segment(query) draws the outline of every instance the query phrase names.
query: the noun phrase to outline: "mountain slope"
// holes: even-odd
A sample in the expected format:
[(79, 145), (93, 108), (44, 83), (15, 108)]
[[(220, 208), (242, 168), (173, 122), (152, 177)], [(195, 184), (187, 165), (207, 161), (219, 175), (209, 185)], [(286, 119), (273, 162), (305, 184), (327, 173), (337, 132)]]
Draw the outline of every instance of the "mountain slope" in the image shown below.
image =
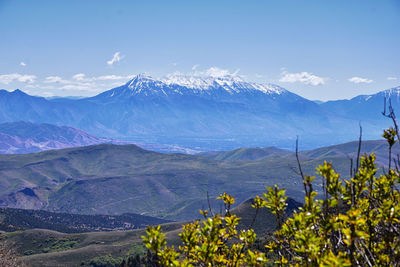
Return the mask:
[(385, 98), (388, 106), (389, 98), (396, 113), (399, 114), (400, 110), (400, 86), (369, 95), (361, 95), (348, 100), (329, 101), (319, 104), (322, 108), (339, 116), (346, 119), (357, 120), (363, 127), (363, 132), (368, 135), (368, 139), (373, 135), (376, 137), (382, 135), (382, 130), (393, 124), (392, 121), (382, 115), (384, 108), (385, 107)]
[[(237, 194), (238, 200), (244, 200), (253, 194), (254, 190), (262, 190), (262, 186), (257, 183), (250, 183), (246, 191), (241, 190), (244, 175), (247, 167), (243, 169), (200, 157), (178, 154), (162, 154), (144, 150), (134, 145), (117, 146), (113, 145), (98, 145), (81, 148), (47, 151), (34, 154), (16, 155), (0, 155), (1, 175), (0, 189), (2, 206), (40, 209), (88, 214), (118, 214), (128, 212), (141, 213), (146, 212), (150, 215), (161, 215), (165, 216), (192, 203), (196, 209), (183, 210), (181, 215), (173, 214), (178, 218), (186, 218), (197, 215), (198, 208), (205, 204), (206, 191), (212, 196), (216, 196), (225, 190)], [(254, 177), (248, 178), (254, 182), (267, 183), (272, 183), (277, 180), (271, 176), (271, 181), (266, 181), (265, 174), (260, 170), (253, 170)]]
[[(123, 106), (124, 122), (122, 126), (115, 122), (114, 126), (118, 128), (118, 132), (128, 135), (136, 135), (142, 133), (148, 133), (156, 136), (161, 134), (168, 138), (172, 136), (198, 138), (230, 138), (241, 140), (248, 139), (247, 142), (257, 138), (264, 139), (268, 137), (272, 140), (288, 138), (293, 138), (292, 133), (296, 132), (300, 134), (308, 131), (310, 123), (320, 122), (319, 127), (315, 131), (326, 132), (328, 128), (322, 125), (323, 121), (329, 121), (318, 105), (277, 86), (248, 83), (236, 77), (227, 77), (212, 79), (206, 79), (186, 77), (178, 77), (165, 81), (156, 80), (147, 76), (138, 76), (123, 86), (107, 91), (89, 100), (95, 103), (101, 103), (107, 106), (111, 114), (121, 113), (120, 110)], [(113, 115), (103, 114), (102, 124), (106, 125)]]
[[(0, 205), (6, 207), (37, 209), (43, 209), (51, 211), (86, 214), (120, 214), (130, 212), (177, 220), (191, 219), (198, 216), (198, 209), (207, 207), (207, 191), (210, 196), (212, 204), (219, 205), (215, 197), (224, 192), (228, 192), (237, 198), (238, 203), (263, 192), (266, 186), (278, 185), (287, 189), (287, 194), (297, 200), (301, 200), (303, 196), (300, 178), (293, 170), (297, 165), (294, 153), (284, 153), (251, 161), (220, 161), (195, 155), (173, 154), (163, 154), (142, 149), (134, 145), (119, 145), (104, 144), (86, 147), (47, 151), (33, 154), (15, 155), (0, 155)], [(338, 172), (344, 176), (348, 175), (350, 164), (349, 158), (355, 158), (357, 142), (342, 145), (301, 152), (300, 154), (304, 172), (309, 175), (315, 175), (315, 168), (325, 160), (331, 161)], [(379, 166), (387, 163), (387, 145), (380, 141), (365, 141), (362, 147), (363, 152), (377, 151)], [(395, 145), (393, 154), (400, 153), (399, 146)], [(317, 182), (314, 189), (318, 190), (319, 186)]]
[[(145, 235), (145, 229), (140, 229), (127, 231), (97, 232), (67, 234), (55, 231), (43, 229), (28, 229), (30, 230), (20, 231), (5, 234), (0, 236), (2, 240), (6, 239), (13, 244), (13, 248), (17, 255), (22, 256), (22, 259), (27, 266), (38, 267), (42, 267), (47, 266), (51, 267), (56, 266), (94, 266), (87, 264), (93, 259), (100, 256), (104, 256), (121, 257), (125, 257), (130, 254), (139, 254), (143, 255), (146, 251), (142, 242), (141, 236)], [(178, 234), (181, 228), (182, 223), (168, 223), (162, 225), (162, 230), (166, 233), (169, 244), (177, 246), (179, 242)]]
[[(268, 147), (266, 148), (244, 148), (228, 151), (220, 151), (204, 152), (196, 154), (196, 155), (217, 160), (232, 162), (233, 161), (257, 161), (280, 158), (292, 157), (294, 156), (294, 152), (273, 147)], [(318, 148), (311, 150), (304, 150), (299, 152), (299, 155), (304, 158), (311, 159), (319, 159), (323, 160), (326, 158), (336, 157), (351, 158), (355, 159), (357, 157), (357, 153), (359, 142), (357, 141), (335, 145)], [(388, 143), (384, 140), (366, 140), (361, 143), (360, 155), (366, 154), (375, 153), (377, 162), (382, 165), (386, 165), (388, 158)], [(392, 149), (392, 154), (395, 155), (400, 154), (400, 146), (396, 143)]]
[(84, 146), (103, 143), (113, 141), (109, 139), (100, 138), (75, 128), (64, 126), (58, 126), (44, 123), (38, 124), (20, 121), (21, 122), (0, 123), (0, 154), (29, 153), (43, 151), (43, 150), (56, 149), (72, 147)]
[(327, 109), (341, 116), (347, 117), (355, 119), (359, 119), (378, 120), (376, 121), (382, 120), (382, 112), (384, 108), (384, 100), (391, 100), (394, 109), (397, 111), (400, 103), (400, 86), (369, 95), (363, 95), (357, 96), (349, 100), (344, 100), (328, 101), (320, 104), (323, 108)]
[(58, 231), (66, 233), (75, 233), (101, 231), (130, 230), (135, 229), (144, 228), (148, 225), (157, 225), (163, 223), (167, 223), (168, 221), (153, 217), (145, 216), (137, 214), (123, 214), (118, 216), (102, 215), (84, 215), (61, 213), (56, 213), (39, 210), (29, 210), (6, 208), (0, 208), (0, 230), (10, 232), (20, 230), (39, 228)]
[[(232, 213), (236, 215), (242, 219), (239, 222), (238, 228), (244, 230), (253, 229), (256, 233), (258, 237), (261, 237), (267, 233), (273, 233), (277, 228), (277, 224), (275, 215), (270, 212), (267, 208), (263, 208), (259, 210), (256, 217), (256, 210), (251, 206), (253, 203), (252, 199), (249, 199), (240, 204), (233, 209), (232, 208)], [(303, 205), (296, 201), (291, 198), (287, 198), (287, 206), (285, 212), (285, 216), (291, 216), (292, 213)]]
[[(114, 257), (125, 257), (129, 254), (134, 256), (136, 254), (144, 255), (145, 249), (141, 241), (141, 236), (145, 234), (144, 229), (131, 231), (98, 232), (71, 234), (66, 234), (45, 229), (32, 229), (11, 233), (7, 233), (0, 237), (13, 243), (13, 247), (16, 252), (25, 259), (28, 266), (88, 266), (83, 263), (87, 263), (96, 257), (110, 255)], [(239, 222), (238, 229), (243, 230), (249, 229), (250, 227), (254, 229), (258, 237), (262, 237), (265, 233), (270, 233), (276, 229), (276, 223), (275, 216), (269, 212), (266, 208), (260, 210), (254, 224), (252, 224), (255, 213), (255, 209), (251, 207), (251, 200), (246, 200), (231, 211), (242, 219)], [(179, 236), (183, 222), (167, 223), (160, 225), (166, 234), (168, 245), (180, 245)], [(286, 213), (289, 217), (293, 210), (298, 208), (301, 204), (289, 198)]]
[(292, 152), (287, 150), (280, 149), (275, 147), (268, 147), (266, 148), (241, 148), (230, 151), (218, 151), (206, 152), (198, 153), (197, 155), (217, 160), (226, 161), (238, 161), (236, 160), (249, 161), (262, 160), (270, 158), (279, 157), (286, 155), (292, 154)]

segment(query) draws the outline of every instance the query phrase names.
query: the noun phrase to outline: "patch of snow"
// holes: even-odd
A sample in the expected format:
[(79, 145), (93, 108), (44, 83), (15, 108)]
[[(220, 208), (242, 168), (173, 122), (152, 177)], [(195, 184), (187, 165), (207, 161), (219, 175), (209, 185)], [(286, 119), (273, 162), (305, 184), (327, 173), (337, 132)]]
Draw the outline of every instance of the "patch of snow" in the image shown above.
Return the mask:
[(155, 79), (148, 75), (144, 74), (139, 74), (127, 83), (126, 86), (131, 90), (132, 94), (142, 94), (147, 95), (160, 94), (167, 95), (170, 93), (183, 95), (188, 92), (195, 94), (201, 94), (206, 92), (209, 94), (217, 90), (221, 90), (221, 89), (230, 94), (235, 94), (245, 92), (249, 92), (260, 91), (266, 94), (280, 94), (287, 91), (285, 89), (273, 84), (262, 84), (251, 82), (247, 82), (239, 76), (229, 75), (217, 77), (205, 76), (190, 76), (179, 74), (175, 74), (169, 75), (161, 79)]

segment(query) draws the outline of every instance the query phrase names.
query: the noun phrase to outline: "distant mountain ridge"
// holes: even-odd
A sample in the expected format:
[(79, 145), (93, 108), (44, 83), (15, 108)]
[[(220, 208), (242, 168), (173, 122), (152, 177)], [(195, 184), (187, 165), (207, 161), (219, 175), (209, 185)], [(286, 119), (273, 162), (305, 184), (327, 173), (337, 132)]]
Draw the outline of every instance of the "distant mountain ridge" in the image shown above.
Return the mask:
[(381, 135), (382, 129), (390, 125), (390, 121), (381, 115), (384, 97), (390, 95), (394, 106), (400, 105), (398, 97), (394, 97), (400, 87), (369, 96), (360, 96), (350, 100), (332, 101), (321, 103), (315, 103), (276, 85), (247, 82), (238, 76), (206, 77), (175, 75), (162, 79), (156, 79), (146, 75), (138, 75), (125, 84), (92, 97), (77, 99), (64, 98), (48, 99), (28, 95), (19, 90), (12, 92), (0, 90), (0, 122), (27, 121), (37, 123), (47, 123), (57, 125), (68, 125), (99, 136), (142, 143), (179, 146), (202, 151), (219, 150), (228, 150), (239, 147), (276, 146), (283, 148), (291, 148), (298, 134), (305, 149), (340, 143), (356, 139), (359, 131), (358, 124), (362, 123), (365, 139), (376, 139)]
[(384, 107), (384, 103), (385, 99), (391, 101), (394, 109), (398, 112), (400, 111), (400, 86), (381, 91), (375, 94), (369, 95), (360, 95), (348, 100), (342, 100), (328, 101), (320, 104), (323, 108), (331, 111), (339, 116), (345, 117), (353, 119), (357, 119), (363, 121), (373, 121), (377, 122), (386, 121), (388, 125), (392, 121), (383, 117), (382, 114)]
[(218, 160), (225, 161), (253, 161), (262, 160), (275, 157), (280, 157), (280, 156), (292, 154), (292, 152), (287, 150), (280, 149), (275, 147), (269, 147), (265, 148), (241, 148), (230, 151), (215, 151), (198, 153), (197, 155)]
[(198, 151), (174, 145), (163, 145), (140, 143), (129, 141), (124, 141), (98, 137), (76, 128), (65, 126), (61, 126), (45, 123), (35, 123), (20, 121), (16, 122), (0, 123), (0, 154), (22, 154), (38, 152), (48, 150), (87, 146), (106, 143), (119, 144), (128, 144), (135, 143), (141, 147), (151, 150), (162, 152), (178, 152), (190, 154), (198, 153)]
[[(242, 148), (229, 151), (214, 151), (198, 153), (196, 155), (221, 161), (231, 162), (238, 161), (265, 161), (275, 159), (290, 157), (294, 155), (294, 151), (285, 150), (274, 147), (269, 147), (265, 148)], [(359, 142), (356, 141), (318, 148), (311, 150), (305, 150), (299, 151), (300, 157), (307, 160), (312, 159), (316, 159), (325, 160), (326, 158), (339, 157), (356, 159)], [(388, 143), (384, 140), (364, 140), (361, 144), (361, 156), (365, 153), (369, 154), (371, 153), (375, 153), (376, 159), (376, 163), (382, 166), (388, 165)], [(395, 155), (400, 154), (400, 145), (394, 144), (392, 154)]]
[(75, 128), (64, 126), (58, 126), (44, 123), (38, 124), (20, 121), (19, 122), (0, 123), (0, 154), (29, 153), (37, 152), (45, 150), (66, 148), (113, 142), (111, 139), (100, 138)]

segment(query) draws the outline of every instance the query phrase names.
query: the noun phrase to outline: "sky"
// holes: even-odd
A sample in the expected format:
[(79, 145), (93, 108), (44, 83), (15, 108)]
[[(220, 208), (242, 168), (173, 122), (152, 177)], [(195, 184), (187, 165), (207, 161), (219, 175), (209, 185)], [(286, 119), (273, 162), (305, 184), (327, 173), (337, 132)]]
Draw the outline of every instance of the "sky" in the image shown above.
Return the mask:
[(159, 78), (175, 73), (190, 75), (197, 73), (229, 74), (238, 75), (248, 81), (263, 83), (274, 83), (311, 100), (330, 100), (350, 98), (362, 94), (370, 94), (400, 85), (400, 0), (314, 0), (248, 0), (154, 1), (100, 1), (88, 0), (84, 1), (0, 0), (0, 88), (10, 91), (18, 88), (30, 94), (44, 96), (91, 96), (125, 83), (136, 74), (143, 73)]

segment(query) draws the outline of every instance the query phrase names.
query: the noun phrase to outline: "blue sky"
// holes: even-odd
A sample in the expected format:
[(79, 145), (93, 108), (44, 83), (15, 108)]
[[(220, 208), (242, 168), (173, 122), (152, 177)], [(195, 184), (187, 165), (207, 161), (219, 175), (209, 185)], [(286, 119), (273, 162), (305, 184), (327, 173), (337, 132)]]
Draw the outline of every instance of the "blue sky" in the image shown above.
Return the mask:
[(400, 0), (372, 0), (314, 1), (310, 0), (242, 1), (89, 1), (23, 1), (0, 0), (0, 88), (12, 91), (17, 88), (32, 94), (45, 96), (58, 95), (93, 95), (126, 82), (133, 75), (145, 72), (157, 78), (176, 72), (191, 74), (196, 71), (203, 72), (210, 68), (222, 72), (237, 73), (250, 81), (275, 83), (306, 98), (323, 100), (348, 98), (361, 94), (368, 94), (400, 85)]

